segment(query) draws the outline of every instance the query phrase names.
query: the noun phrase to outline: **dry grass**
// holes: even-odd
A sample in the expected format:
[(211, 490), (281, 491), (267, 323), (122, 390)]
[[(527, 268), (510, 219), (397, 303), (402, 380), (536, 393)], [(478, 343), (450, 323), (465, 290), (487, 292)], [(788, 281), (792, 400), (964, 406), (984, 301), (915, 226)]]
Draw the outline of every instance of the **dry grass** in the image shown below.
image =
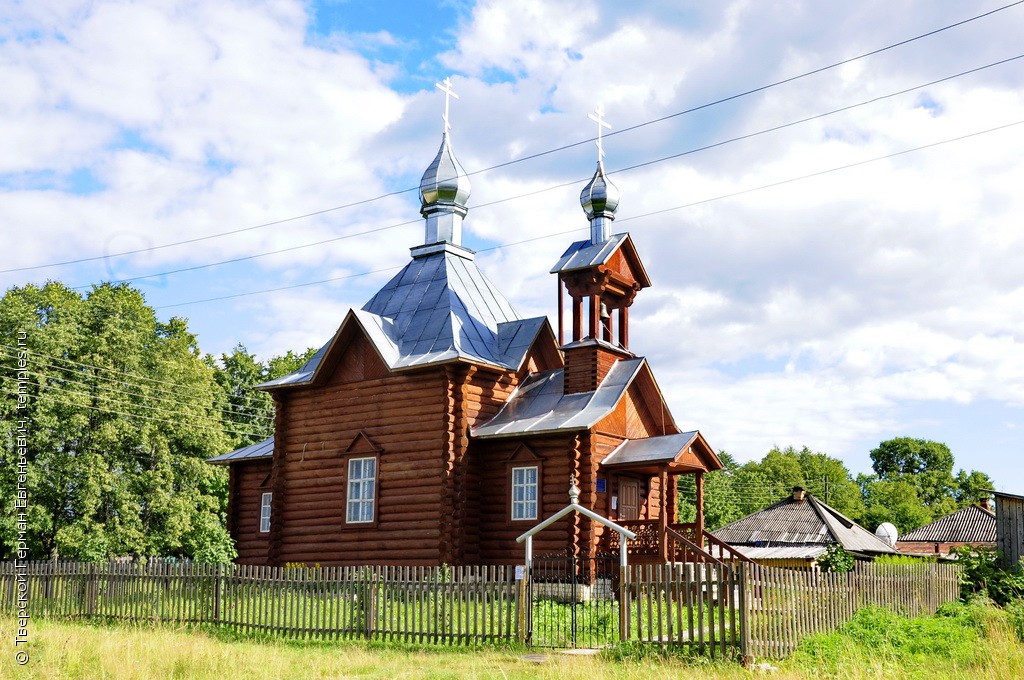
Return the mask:
[[(30, 663), (24, 667), (16, 666), (11, 645), (0, 657), (0, 678), (213, 678), (385, 678), (392, 680), (404, 678), (594, 678), (814, 678), (825, 677), (859, 679), (868, 678), (1024, 678), (1024, 647), (1001, 619), (992, 619), (970, 662), (932, 653), (919, 654), (912, 663), (899, 655), (887, 654), (844, 636), (834, 639), (824, 662), (798, 657), (782, 663), (770, 676), (725, 664), (688, 665), (679, 659), (642, 658), (614, 661), (599, 657), (551, 653), (541, 661), (528, 660), (519, 652), (488, 649), (444, 649), (418, 650), (358, 643), (306, 644), (279, 642), (226, 641), (198, 631), (161, 627), (105, 626), (42, 620), (31, 622)], [(0, 617), (0, 630), (9, 641), (13, 637), (13, 620)]]

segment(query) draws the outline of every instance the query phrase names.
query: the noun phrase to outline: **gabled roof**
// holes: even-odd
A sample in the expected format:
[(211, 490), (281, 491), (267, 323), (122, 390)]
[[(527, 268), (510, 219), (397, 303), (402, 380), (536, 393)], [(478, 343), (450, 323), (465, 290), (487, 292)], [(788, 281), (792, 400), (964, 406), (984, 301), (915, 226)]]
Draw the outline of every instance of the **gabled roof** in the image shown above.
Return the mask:
[(267, 459), (273, 457), (274, 441), (274, 437), (272, 436), (262, 441), (212, 458), (207, 459), (207, 462), (215, 464), (226, 464), (238, 462), (245, 460)]
[(518, 435), (589, 429), (614, 409), (633, 381), (644, 371), (649, 372), (645, 358), (623, 359), (615, 363), (596, 390), (587, 392), (564, 394), (564, 368), (533, 374), (523, 381), (496, 415), (489, 421), (472, 429), (472, 436), (478, 438), (498, 438)]
[(971, 505), (899, 537), (897, 542), (963, 542), (967, 543), (996, 542), (996, 524), (995, 513), (977, 505)]
[(801, 502), (790, 496), (762, 510), (746, 516), (713, 532), (716, 537), (728, 544), (738, 546), (743, 553), (743, 546), (768, 547), (808, 545), (826, 545), (836, 542), (849, 552), (873, 554), (883, 553), (892, 554), (898, 552), (876, 536), (812, 495), (808, 493)]
[(676, 472), (718, 470), (724, 466), (698, 431), (639, 439), (626, 440), (605, 457), (601, 464), (604, 468), (628, 468), (634, 470), (661, 469), (667, 466), (669, 471)]
[(448, 246), (433, 253), (417, 256), (379, 291), (361, 310), (351, 310), (335, 334), (299, 371), (258, 386), (265, 389), (308, 384), (313, 381), (324, 358), (349, 323), (358, 323), (390, 370), (399, 370), (460, 360), (518, 371), (536, 337), (546, 328), (555, 342), (546, 317), (521, 319), (497, 289), (486, 279), (473, 260), (471, 252), (461, 248)]
[(595, 244), (589, 240), (579, 241), (572, 243), (552, 268), (549, 273), (560, 273), (587, 268), (608, 263), (616, 252), (621, 249), (626, 257), (638, 283), (643, 287), (649, 287), (651, 282), (628, 233), (621, 233), (610, 236), (606, 241)]

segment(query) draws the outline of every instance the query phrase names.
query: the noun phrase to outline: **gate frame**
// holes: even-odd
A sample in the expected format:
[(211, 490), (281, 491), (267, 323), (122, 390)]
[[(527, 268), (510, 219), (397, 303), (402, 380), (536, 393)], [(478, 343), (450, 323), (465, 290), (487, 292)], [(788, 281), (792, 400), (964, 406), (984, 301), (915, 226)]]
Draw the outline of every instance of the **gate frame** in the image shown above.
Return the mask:
[[(570, 478), (569, 498), (571, 503), (515, 539), (517, 543), (525, 543), (525, 566), (523, 582), (521, 589), (521, 593), (530, 593), (533, 579), (533, 552), (532, 537), (572, 512), (577, 512), (620, 534), (620, 550), (619, 569), (620, 573), (619, 600), (619, 627), (620, 641), (629, 640), (629, 578), (627, 541), (636, 538), (636, 533), (578, 504), (580, 492), (573, 474)], [(525, 612), (525, 620), (520, 630), (521, 641), (525, 642), (527, 637), (532, 635), (532, 602), (524, 602), (521, 611)]]

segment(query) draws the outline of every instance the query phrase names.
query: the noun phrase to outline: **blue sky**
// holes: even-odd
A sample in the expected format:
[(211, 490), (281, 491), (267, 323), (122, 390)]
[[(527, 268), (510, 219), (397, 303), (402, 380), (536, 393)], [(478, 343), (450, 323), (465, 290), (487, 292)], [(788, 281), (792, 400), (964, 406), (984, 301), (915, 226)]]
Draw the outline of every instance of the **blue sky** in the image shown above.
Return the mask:
[(817, 74), (685, 114), (678, 113), (911, 38), (1007, 4), (941, 1), (638, 3), (517, 0), (435, 3), (255, 1), (1, 3), (0, 44), (0, 222), (12, 246), (0, 252), (0, 271), (3, 287), (52, 279), (86, 287), (101, 280), (131, 278), (163, 316), (187, 316), (205, 351), (220, 354), (240, 342), (263, 357), (322, 344), (350, 308), (361, 306), (423, 239), (414, 186), (440, 143), (443, 97), (432, 85), (450, 75), (461, 98), (451, 105), (456, 155), (473, 172), (565, 146), (570, 148), (474, 175), (465, 241), (479, 250), (478, 263), (523, 315), (554, 314), (555, 283), (546, 272), (567, 244), (587, 229), (577, 196), (596, 159), (588, 113), (601, 104), (612, 127), (604, 160), (623, 196), (615, 228), (632, 232), (654, 282), (632, 308), (631, 348), (649, 358), (679, 422), (743, 461), (761, 457), (771, 446), (806, 446), (841, 457), (855, 473), (870, 470), (869, 450), (882, 439), (909, 435), (948, 442), (962, 468), (985, 470), (1006, 491), (1024, 493), (1024, 229), (1024, 58), (1024, 4)]

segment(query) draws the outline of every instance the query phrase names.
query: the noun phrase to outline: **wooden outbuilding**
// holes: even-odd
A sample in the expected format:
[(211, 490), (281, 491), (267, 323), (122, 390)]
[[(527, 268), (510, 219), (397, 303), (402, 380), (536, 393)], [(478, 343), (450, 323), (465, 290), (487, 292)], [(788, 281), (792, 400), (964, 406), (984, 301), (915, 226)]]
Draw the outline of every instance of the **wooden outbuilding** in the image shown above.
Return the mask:
[(1024, 524), (1024, 496), (1002, 492), (994, 491), (996, 524), (996, 545), (1000, 552), (1003, 566), (1008, 569), (1020, 565), (1024, 567)]
[[(556, 335), (546, 317), (522, 318), (476, 265), (474, 254), (460, 242), (471, 184), (453, 154), (447, 130), (437, 155), (420, 182), (425, 242), (411, 249), (411, 261), (361, 308), (348, 311), (333, 337), (298, 372), (258, 386), (272, 395), (276, 408), (275, 432), (269, 440), (210, 460), (230, 467), (229, 529), (236, 542), (240, 564), (507, 564), (522, 557), (515, 538), (563, 506), (570, 477), (578, 481), (581, 504), (642, 535), (633, 560), (673, 560), (672, 535), (704, 547), (715, 540), (703, 527), (703, 474), (723, 466), (701, 433), (680, 431), (646, 360), (629, 347), (629, 306), (650, 281), (629, 234), (608, 234), (619, 196), (600, 165), (580, 197), (591, 226), (590, 239), (573, 243), (551, 271), (557, 275), (559, 328)], [(537, 536), (535, 551), (588, 557), (617, 549), (603, 526), (576, 514)], [(695, 475), (698, 501), (696, 522), (678, 525), (676, 495), (678, 475)]]

